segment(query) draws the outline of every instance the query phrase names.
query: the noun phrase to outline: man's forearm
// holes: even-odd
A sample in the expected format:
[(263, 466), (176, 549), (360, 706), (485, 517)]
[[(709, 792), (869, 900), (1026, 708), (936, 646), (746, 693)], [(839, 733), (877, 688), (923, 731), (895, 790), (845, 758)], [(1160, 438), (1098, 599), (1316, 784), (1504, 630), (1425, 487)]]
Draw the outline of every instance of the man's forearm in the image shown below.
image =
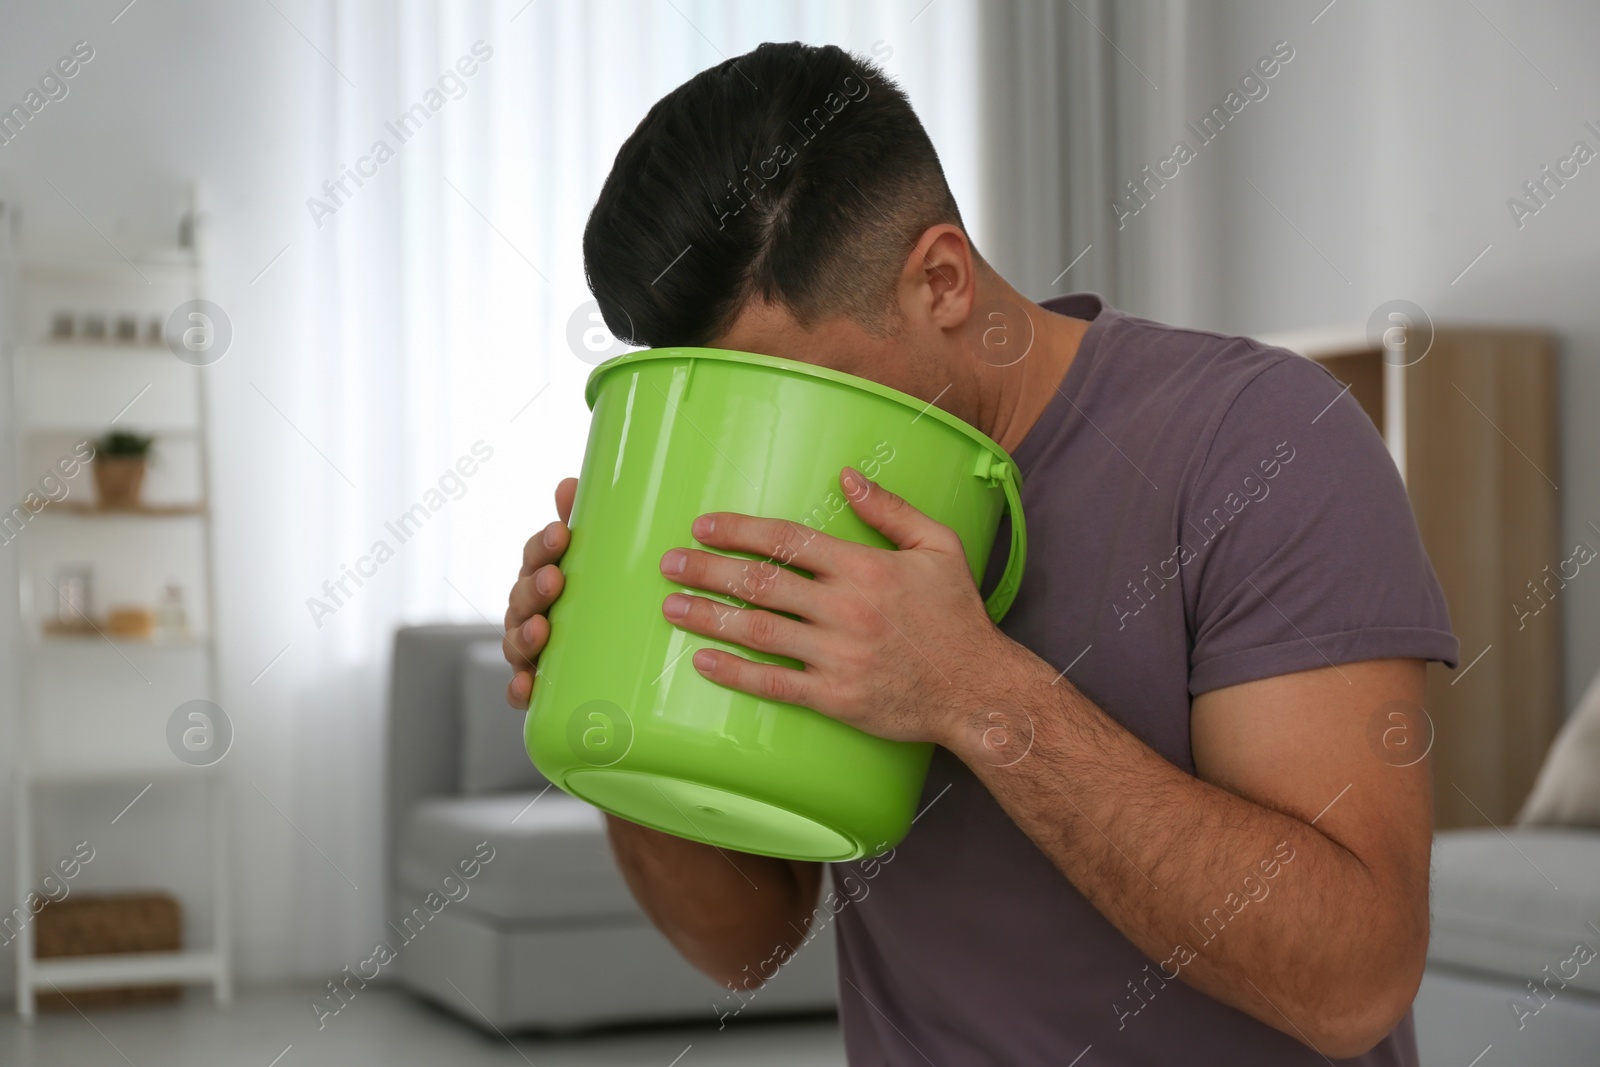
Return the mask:
[[(944, 742), (972, 768), (1011, 817), (1094, 906), (1156, 964), (1128, 977), (1126, 1011), (1135, 1012), (1162, 982), (1178, 979), (1332, 1055), (1353, 1055), (1385, 1031), (1384, 1006), (1410, 999), (1382, 993), (1411, 981), (1419, 917), (1392, 885), (1384, 885), (1355, 854), (1304, 820), (1267, 808), (1183, 772), (1113, 720), (1048, 665), (1017, 646), (1017, 662), (994, 674), (1009, 680), (985, 712)], [(1425, 894), (1419, 919), (1426, 942)]]
[(760, 963), (774, 957), (787, 958), (806, 938), (806, 927), (820, 892), (821, 866), (729, 851), (666, 834), (607, 815), (607, 829), (614, 854), (633, 895), (656, 926), (695, 967), (729, 988), (753, 988), (761, 985)]

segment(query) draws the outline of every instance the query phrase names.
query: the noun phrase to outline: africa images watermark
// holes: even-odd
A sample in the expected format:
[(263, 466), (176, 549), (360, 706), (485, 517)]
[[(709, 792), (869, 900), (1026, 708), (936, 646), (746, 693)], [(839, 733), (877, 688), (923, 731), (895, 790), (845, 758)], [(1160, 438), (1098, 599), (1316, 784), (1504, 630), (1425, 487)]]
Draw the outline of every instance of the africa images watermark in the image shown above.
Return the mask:
[(1124, 1029), (1128, 1019), (1141, 1013), (1168, 982), (1178, 978), (1183, 968), (1199, 957), (1199, 950), (1213, 943), (1232, 920), (1241, 914), (1250, 903), (1263, 903), (1271, 892), (1269, 884), (1296, 855), (1295, 849), (1285, 840), (1276, 844), (1271, 855), (1252, 867), (1242, 879), (1238, 889), (1228, 892), (1219, 906), (1214, 908), (1202, 919), (1199, 927), (1188, 923), (1198, 936), (1194, 944), (1179, 941), (1168, 958), (1160, 962), (1153, 971), (1148, 963), (1143, 969), (1143, 979), (1127, 981), (1129, 1007), (1118, 1001), (1111, 1004), (1119, 1023), (1118, 1030)]
[(51, 505), (65, 501), (71, 493), (71, 481), (95, 458), (95, 447), (87, 439), (78, 443), (70, 453), (61, 457), (39, 480), (36, 487), (25, 493), (22, 500), (0, 515), (0, 543), (8, 545), (15, 540), (35, 517)]
[(1239, 80), (1238, 89), (1229, 91), (1221, 103), (1202, 116), (1198, 125), (1192, 120), (1185, 125), (1198, 142), (1192, 146), (1188, 140), (1177, 140), (1168, 156), (1142, 168), (1140, 179), (1125, 181), (1126, 198), (1113, 199), (1109, 205), (1121, 231), (1129, 219), (1139, 214), (1168, 182), (1177, 178), (1183, 167), (1198, 157), (1199, 149), (1217, 139), (1230, 122), (1242, 112), (1249, 103), (1264, 100), (1270, 91), (1268, 84), (1297, 54), (1286, 40), (1275, 43), (1270, 54), (1262, 57)]
[(183, 763), (197, 767), (211, 766), (226, 756), (231, 747), (234, 735), (231, 719), (219, 705), (208, 700), (194, 699), (177, 706), (169, 716), (165, 732), (169, 750)]
[(495, 858), (497, 852), (486, 839), (475, 845), (472, 855), (459, 861), (440, 880), (437, 888), (428, 892), (422, 901), (401, 919), (401, 926), (389, 925), (400, 936), (398, 947), (387, 941), (378, 942), (369, 956), (358, 962), (353, 970), (347, 963), (341, 970), (341, 976), (325, 981), (325, 994), (307, 1001), (322, 1031), (329, 1020), (350, 1005), (367, 982), (378, 978), (383, 968), (399, 958), (400, 950), (411, 943), (450, 903), (461, 903), (470, 893), (469, 882), (480, 874), (483, 868)]
[[(795, 957), (799, 950), (816, 938), (822, 931), (849, 903), (864, 900), (870, 891), (870, 883), (894, 857), (895, 849), (887, 850), (862, 860), (860, 868), (840, 875), (839, 881), (846, 891), (843, 897), (835, 890), (830, 888), (808, 918), (806, 933), (798, 946), (793, 948), (780, 943), (769, 957), (755, 965), (754, 973), (748, 963), (743, 969), (745, 977), (739, 985), (729, 984), (729, 995), (722, 998), (725, 1005), (730, 995), (739, 1005), (726, 1011), (715, 1003), (711, 1005), (719, 1020), (719, 1030), (725, 1028), (727, 1020), (737, 1016), (765, 983), (777, 976), (783, 966)], [(740, 996), (741, 987), (750, 999)]]
[(1253, 470), (1243, 478), (1239, 489), (1228, 492), (1220, 505), (1203, 516), (1198, 524), (1191, 517), (1188, 524), (1204, 537), (1194, 548), (1181, 540), (1170, 556), (1152, 566), (1148, 563), (1143, 569), (1143, 578), (1136, 581), (1131, 579), (1126, 582), (1130, 595), (1110, 604), (1118, 619), (1119, 631), (1125, 628), (1128, 620), (1140, 614), (1170, 582), (1176, 581), (1182, 568), (1199, 558), (1204, 549), (1214, 542), (1250, 504), (1264, 501), (1272, 490), (1268, 482), (1296, 457), (1296, 450), (1285, 441), (1275, 446), (1273, 455), (1257, 463), (1260, 476)]
[(753, 166), (746, 164), (740, 168), (741, 175), (726, 182), (727, 192), (711, 205), (717, 216), (720, 230), (725, 229), (729, 219), (737, 217), (744, 209), (757, 201), (758, 197), (786, 166), (798, 159), (801, 152), (825, 132), (829, 124), (852, 103), (859, 103), (870, 95), (869, 76), (856, 72), (843, 78), (838, 88), (827, 93), (810, 112), (800, 117), (798, 126), (792, 119), (788, 124), (797, 136), (793, 143), (781, 142), (774, 146), (767, 156)]
[(431, 518), (443, 510), (449, 502), (462, 500), (468, 490), (468, 480), (495, 455), (492, 447), (480, 439), (472, 444), (469, 455), (463, 455), (437, 479), (436, 485), (425, 491), (420, 499), (395, 519), (384, 524), (385, 531), (396, 541), (393, 546), (383, 536), (375, 540), (366, 553), (350, 564), (341, 564), (341, 573), (322, 584), (323, 597), (307, 597), (306, 607), (317, 629), (321, 629), (325, 619), (335, 614), (350, 601), (367, 580), (374, 578), (382, 565), (395, 557), (398, 548), (417, 535)]
[(0, 111), (0, 145), (7, 145), (22, 133), (27, 124), (42, 112), (49, 103), (64, 100), (70, 92), (69, 80), (75, 77), (85, 65), (95, 57), (95, 50), (85, 39), (73, 44), (70, 54), (59, 58), (52, 67), (39, 77), (37, 87), (28, 90), (20, 103)]
[[(1595, 945), (1587, 941), (1579, 941), (1565, 958), (1553, 966), (1547, 963), (1542, 969), (1543, 980), (1525, 982), (1530, 994), (1520, 998), (1507, 1000), (1509, 1007), (1521, 1030), (1548, 1005), (1555, 1000), (1559, 990), (1578, 978), (1583, 967), (1594, 960), (1598, 954)], [(1600, 935), (1600, 927), (1592, 921), (1586, 921), (1585, 925)]]
[[(1519, 232), (1526, 227), (1528, 219), (1540, 213), (1570, 181), (1578, 177), (1581, 168), (1597, 158), (1597, 150), (1584, 140), (1579, 138), (1572, 145), (1567, 155), (1559, 158), (1553, 166), (1545, 164), (1534, 178), (1523, 182), (1521, 188), (1522, 196), (1507, 197), (1506, 206)], [(1592, 120), (1584, 122), (1584, 128), (1600, 142), (1600, 127)]]
[[(1529, 619), (1537, 616), (1558, 598), (1560, 591), (1580, 576), (1583, 568), (1600, 556), (1594, 545), (1585, 540), (1579, 540), (1570, 555), (1556, 564), (1554, 573), (1548, 563), (1543, 568), (1543, 573), (1537, 584), (1531, 579), (1525, 582), (1530, 594), (1526, 604), (1516, 601), (1511, 602), (1510, 607), (1517, 619), (1519, 631), (1525, 628)], [(1600, 536), (1600, 526), (1589, 520), (1586, 525)]]
[(37, 915), (51, 903), (58, 903), (70, 896), (70, 883), (95, 856), (95, 850), (86, 840), (75, 845), (71, 854), (58, 861), (53, 870), (57, 873), (46, 874), (40, 882), (44, 892), (30, 891), (25, 899), (0, 918), (0, 947), (10, 944)]
[[(800, 521), (806, 532), (795, 540), (775, 547), (773, 553), (765, 559), (745, 561), (740, 569), (741, 581), (728, 581), (727, 594), (747, 606), (765, 586), (777, 578), (780, 565), (790, 565), (803, 547), (809, 543), (852, 503), (859, 503), (870, 489), (863, 487), (847, 496), (836, 489), (828, 491), (822, 502), (810, 509)], [(898, 454), (891, 442), (883, 440), (874, 444), (872, 453), (856, 463), (856, 467), (868, 480), (875, 480), (881, 472)], [(714, 604), (719, 629), (723, 629), (730, 612)]]
[(307, 199), (306, 206), (316, 229), (322, 229), (324, 218), (337, 214), (364, 184), (366, 179), (374, 178), (382, 165), (396, 157), (398, 147), (402, 147), (423, 128), (432, 117), (443, 109), (447, 102), (462, 99), (468, 91), (467, 80), (493, 57), (493, 48), (482, 40), (473, 43), (469, 55), (463, 55), (437, 79), (437, 86), (428, 88), (417, 101), (384, 127), (395, 141), (395, 147), (382, 137), (373, 142), (367, 153), (356, 160), (353, 167), (342, 163), (336, 176), (325, 181), (322, 188), (324, 199), (314, 196)]
[(1372, 753), (1389, 766), (1402, 769), (1417, 766), (1431, 751), (1435, 735), (1432, 720), (1424, 706), (1408, 700), (1391, 700), (1380, 704), (1369, 717), (1366, 729), (1366, 740)]

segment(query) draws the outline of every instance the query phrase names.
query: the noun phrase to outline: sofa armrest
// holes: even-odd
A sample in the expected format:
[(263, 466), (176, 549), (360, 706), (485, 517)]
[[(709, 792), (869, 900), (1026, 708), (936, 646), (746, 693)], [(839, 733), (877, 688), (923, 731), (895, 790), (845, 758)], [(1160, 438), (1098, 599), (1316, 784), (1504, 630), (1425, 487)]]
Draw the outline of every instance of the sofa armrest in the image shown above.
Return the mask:
[(464, 649), (474, 642), (502, 637), (498, 627), (484, 625), (431, 625), (400, 628), (394, 636), (383, 773), (384, 865), (388, 911), (392, 911), (398, 876), (398, 832), (412, 806), (423, 798), (457, 793), (460, 758), (460, 671)]

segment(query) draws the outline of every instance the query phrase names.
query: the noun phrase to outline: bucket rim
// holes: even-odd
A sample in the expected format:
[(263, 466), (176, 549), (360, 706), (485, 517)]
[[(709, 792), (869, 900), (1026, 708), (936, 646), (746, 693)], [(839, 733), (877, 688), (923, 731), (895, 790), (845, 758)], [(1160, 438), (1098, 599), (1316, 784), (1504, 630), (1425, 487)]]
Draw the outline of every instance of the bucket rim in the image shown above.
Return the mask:
[(979, 429), (928, 401), (923, 401), (909, 394), (866, 378), (796, 360), (763, 354), (707, 347), (669, 346), (633, 351), (610, 359), (596, 366), (587, 379), (585, 394), (586, 405), (592, 410), (596, 401), (601, 380), (613, 370), (638, 363), (676, 359), (703, 359), (765, 367), (855, 388), (888, 400), (932, 418), (969, 437), (1008, 463), (1011, 455), (999, 444)]

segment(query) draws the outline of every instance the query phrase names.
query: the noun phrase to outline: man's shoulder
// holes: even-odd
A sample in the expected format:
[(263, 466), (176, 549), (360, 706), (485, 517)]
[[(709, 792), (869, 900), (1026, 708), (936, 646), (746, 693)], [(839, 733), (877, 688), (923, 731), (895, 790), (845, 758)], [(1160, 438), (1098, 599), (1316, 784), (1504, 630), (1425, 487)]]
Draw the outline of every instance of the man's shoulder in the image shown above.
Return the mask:
[(1312, 361), (1285, 348), (1269, 345), (1246, 336), (1170, 324), (1123, 313), (1114, 313), (1106, 341), (1115, 349), (1148, 352), (1156, 369), (1218, 394), (1237, 394), (1268, 371), (1274, 370), (1267, 385), (1270, 389), (1291, 390), (1328, 380), (1327, 372)]
[(1099, 329), (1091, 374), (1102, 395), (1141, 407), (1140, 418), (1156, 416), (1188, 424), (1200, 433), (1214, 432), (1226, 421), (1249, 420), (1254, 413), (1266, 414), (1286, 406), (1298, 410), (1316, 401), (1318, 407), (1329, 402), (1343, 388), (1325, 368), (1300, 354), (1244, 336), (1166, 323), (1103, 307), (1096, 319)]

